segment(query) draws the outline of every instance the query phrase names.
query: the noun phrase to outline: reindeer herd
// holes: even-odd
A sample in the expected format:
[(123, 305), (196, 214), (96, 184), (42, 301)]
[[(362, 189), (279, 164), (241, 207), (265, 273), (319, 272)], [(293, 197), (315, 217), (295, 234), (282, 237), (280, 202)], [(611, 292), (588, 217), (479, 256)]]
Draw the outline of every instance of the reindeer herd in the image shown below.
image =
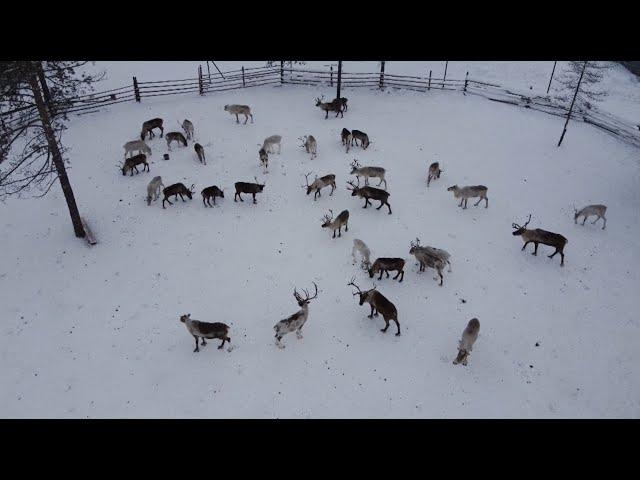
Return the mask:
[[(180, 125), (182, 132), (176, 131), (164, 134), (163, 119), (155, 118), (143, 122), (139, 139), (124, 143), (125, 161), (118, 166), (123, 176), (141, 173), (137, 168), (142, 165), (142, 172), (151, 170), (146, 157), (153, 154), (145, 139), (155, 139), (154, 130), (158, 129), (170, 152), (173, 141), (187, 148), (189, 141), (194, 141), (195, 127), (187, 118)], [(355, 175), (356, 181), (346, 181), (351, 195), (365, 200), (363, 210), (372, 205), (371, 200), (380, 202), (376, 209), (387, 206), (388, 214), (392, 215), (385, 168), (378, 166), (362, 166), (355, 159), (350, 165), (350, 175)], [(361, 239), (353, 239), (352, 256), (355, 264), (360, 256), (360, 268), (366, 271), (372, 279), (377, 275), (379, 281), (395, 272), (393, 279), (400, 283), (404, 280), (406, 260), (399, 257), (378, 257), (371, 264), (371, 250)], [(397, 328), (396, 337), (401, 335), (397, 307), (379, 291), (374, 281), (373, 288), (363, 291), (355, 284), (355, 275), (347, 285), (355, 288), (353, 295), (359, 297), (359, 305), (369, 304), (371, 311), (367, 318), (382, 316), (385, 322), (382, 332), (386, 332), (392, 320)], [(420, 273), (431, 267), (438, 275), (433, 277), (442, 287), (444, 282), (443, 270), (451, 271), (451, 255), (446, 251), (435, 247), (420, 245), (420, 238), (410, 242), (409, 255), (415, 256)], [(533, 255), (537, 255), (539, 243), (556, 248), (549, 259), (560, 253), (560, 265), (564, 267), (564, 248), (568, 242), (564, 236), (544, 230), (526, 228), (532, 218), (530, 214), (523, 226), (513, 223), (513, 235), (523, 237), (523, 251), (530, 242), (534, 244)], [(315, 293), (312, 297), (306, 289), (302, 297), (294, 287), (294, 297), (301, 310), (276, 323), (274, 327), (277, 347), (283, 348), (282, 339), (287, 333), (295, 332), (298, 339), (302, 338), (301, 330), (308, 319), (310, 301), (318, 297), (318, 285), (314, 282)], [(198, 339), (206, 346), (206, 339), (221, 339), (220, 350), (226, 342), (231, 342), (228, 326), (223, 323), (210, 323), (192, 320), (188, 313), (179, 319), (195, 339), (195, 352), (199, 351)], [(146, 202), (149, 206), (163, 194), (162, 207), (173, 204), (169, 198), (192, 199), (195, 184), (188, 188), (181, 182), (165, 186), (160, 176), (155, 176), (147, 186)], [(454, 185), (447, 188), (459, 202), (458, 207), (466, 209), (469, 198), (479, 198), (473, 205), (477, 206), (484, 200), (488, 209), (488, 188), (483, 185), (460, 186)], [(464, 330), (458, 346), (458, 354), (453, 363), (467, 365), (467, 359), (478, 336), (480, 325), (478, 318), (472, 318)], [(334, 232), (332, 239), (341, 238), (343, 229), (347, 233), (350, 214), (345, 208), (336, 218), (330, 208), (328, 213), (322, 218), (321, 228)], [(321, 190), (331, 186), (330, 197), (336, 189), (336, 174), (330, 173), (309, 182), (310, 171), (305, 176), (306, 195), (314, 194), (314, 202), (321, 196)], [(268, 174), (269, 154), (281, 154), (283, 136), (273, 135), (263, 141), (258, 152), (260, 164)], [(343, 128), (340, 135), (347, 154), (354, 145), (366, 150), (371, 143), (367, 134), (361, 131)], [(235, 189), (234, 202), (244, 202), (241, 194), (252, 195), (253, 204), (257, 204), (256, 195), (263, 192), (266, 182), (261, 183), (254, 177), (255, 183), (238, 181), (234, 185)], [(580, 210), (574, 209), (574, 223), (584, 216), (582, 226), (590, 215), (597, 217), (593, 224), (602, 219), (602, 230), (606, 228), (606, 205), (589, 205)], [(337, 98), (330, 102), (316, 97), (316, 106), (325, 112), (326, 120), (330, 111), (342, 116), (347, 108), (347, 98)], [(216, 206), (216, 197), (225, 198), (224, 191), (215, 185), (204, 188), (201, 192), (204, 207)], [(240, 115), (244, 115), (246, 124), (249, 118), (254, 118), (248, 105), (225, 105), (224, 110), (235, 116), (238, 124)], [(318, 150), (317, 140), (313, 135), (300, 136), (301, 145), (313, 159), (317, 158)], [(440, 179), (443, 170), (437, 161), (428, 167), (426, 185), (428, 189), (432, 181)], [(196, 142), (194, 148), (199, 162), (206, 166), (204, 147)], [(379, 179), (375, 187), (369, 185), (369, 179)], [(360, 176), (365, 182), (360, 186)]]

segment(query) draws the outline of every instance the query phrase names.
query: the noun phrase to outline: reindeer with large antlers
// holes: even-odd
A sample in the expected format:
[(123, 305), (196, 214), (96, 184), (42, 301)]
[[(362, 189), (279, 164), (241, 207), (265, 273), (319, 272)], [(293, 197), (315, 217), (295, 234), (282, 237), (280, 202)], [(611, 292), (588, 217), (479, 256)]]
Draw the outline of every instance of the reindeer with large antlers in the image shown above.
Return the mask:
[(525, 242), (521, 250), (524, 251), (526, 247), (529, 243), (534, 243), (535, 248), (532, 254), (536, 257), (539, 243), (540, 244), (551, 246), (556, 249), (554, 253), (547, 257), (552, 258), (559, 252), (561, 256), (561, 266), (564, 266), (564, 255), (563, 250), (568, 241), (565, 237), (559, 234), (540, 229), (528, 229), (526, 228), (531, 219), (531, 213), (526, 223), (522, 226), (515, 223), (512, 224), (512, 227), (515, 231), (511, 233), (515, 236), (521, 236), (524, 242)]
[[(410, 254), (414, 255), (420, 264), (419, 272), (425, 271), (427, 266), (428, 267), (434, 268), (438, 273), (440, 280), (440, 286), (443, 286), (443, 276), (442, 271), (447, 263), (449, 263), (449, 271), (451, 271), (448, 253), (442, 250), (431, 247), (420, 246), (420, 242), (419, 238), (416, 238), (416, 242), (410, 241)], [(432, 277), (437, 281), (438, 277)]]
[(310, 185), (308, 182), (308, 177), (313, 172), (309, 172), (309, 173), (305, 175), (306, 186), (301, 187), (307, 189), (307, 195), (308, 195), (315, 190), (314, 197), (314, 202), (318, 196), (321, 196), (321, 189), (328, 186), (332, 187), (331, 191), (329, 195), (332, 195), (336, 187), (334, 174), (329, 174), (319, 178), (316, 175), (314, 182)]
[(329, 228), (333, 230), (333, 237), (331, 238), (336, 238), (335, 231), (338, 230), (338, 237), (341, 237), (341, 227), (345, 225), (345, 231), (348, 232), (349, 211), (347, 210), (342, 211), (334, 221), (333, 217), (333, 213), (331, 209), (329, 209), (330, 214), (324, 215), (322, 219), (322, 228)]
[(355, 175), (359, 186), (359, 177), (363, 176), (365, 180), (365, 186), (369, 186), (369, 177), (381, 179), (377, 186), (380, 186), (384, 181), (386, 191), (387, 187), (387, 183), (385, 179), (386, 170), (381, 167), (376, 167), (368, 166), (362, 167), (356, 159), (349, 165), (353, 168), (350, 173), (351, 175)]
[(387, 191), (373, 187), (368, 186), (362, 187), (357, 186), (353, 181), (348, 181), (347, 183), (353, 188), (346, 187), (347, 189), (352, 191), (352, 196), (358, 196), (361, 198), (365, 199), (365, 204), (362, 208), (367, 208), (368, 205), (372, 205), (369, 200), (371, 199), (381, 201), (380, 206), (375, 208), (378, 210), (384, 205), (386, 204), (389, 210), (388, 214), (392, 214), (388, 198), (391, 195)]
[(281, 349), (286, 347), (281, 342), (282, 337), (287, 334), (295, 331), (298, 339), (302, 339), (303, 338), (301, 330), (308, 318), (309, 309), (308, 308), (310, 301), (316, 298), (318, 293), (317, 285), (314, 281), (313, 283), (315, 290), (314, 296), (311, 297), (308, 291), (303, 289), (305, 297), (300, 296), (300, 295), (295, 288), (293, 294), (301, 310), (278, 322), (274, 327), (275, 332), (276, 344)]
[(381, 313), (385, 322), (385, 328), (381, 329), (381, 332), (386, 332), (390, 324), (390, 320), (393, 320), (397, 326), (397, 330), (396, 337), (401, 335), (396, 306), (385, 297), (377, 290), (375, 284), (372, 289), (363, 292), (355, 282), (355, 278), (354, 276), (348, 284), (348, 285), (353, 286), (357, 289), (357, 292), (352, 292), (354, 296), (359, 295), (359, 305), (361, 306), (366, 302), (370, 304), (371, 308), (371, 314), (367, 316), (370, 319)]
[(324, 96), (323, 94), (321, 98), (316, 98), (316, 106), (320, 108), (326, 112), (325, 120), (326, 118), (327, 120), (329, 111), (333, 112), (337, 112), (336, 117), (340, 114), (343, 118), (343, 105), (340, 100), (324, 103), (323, 104)]

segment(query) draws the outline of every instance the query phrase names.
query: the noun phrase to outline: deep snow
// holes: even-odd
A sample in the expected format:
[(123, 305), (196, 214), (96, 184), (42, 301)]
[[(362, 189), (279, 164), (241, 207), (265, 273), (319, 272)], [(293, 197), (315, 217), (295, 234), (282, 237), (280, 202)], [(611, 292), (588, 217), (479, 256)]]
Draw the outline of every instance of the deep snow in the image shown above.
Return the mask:
[[(265, 418), (388, 417), (569, 417), (638, 418), (640, 411), (640, 377), (634, 356), (640, 343), (639, 321), (636, 312), (640, 192), (637, 150), (585, 124), (572, 123), (561, 149), (555, 146), (562, 129), (562, 119), (452, 92), (415, 93), (344, 90), (350, 105), (343, 118), (325, 118), (312, 99), (331, 90), (278, 85), (202, 97), (186, 95), (122, 105), (71, 120), (65, 139), (73, 165), (69, 172), (82, 215), (88, 219), (100, 243), (92, 248), (74, 237), (60, 189), (43, 199), (10, 199), (1, 208), (0, 302), (3, 313), (0, 340), (0, 413), (5, 417), (252, 417)], [(353, 274), (362, 288), (372, 285), (368, 276), (351, 263), (352, 239), (364, 239), (373, 256), (402, 256), (408, 261), (403, 284), (384, 278), (377, 286), (398, 308), (403, 336), (381, 333), (382, 319), (368, 320), (368, 306), (359, 307), (347, 284)], [(195, 123), (196, 140), (205, 146), (208, 166), (199, 165), (193, 148), (172, 147), (171, 160), (164, 162), (165, 140), (152, 139), (151, 172), (124, 178), (116, 168), (125, 142), (136, 137), (143, 120), (163, 116), (168, 131), (178, 129), (177, 120), (188, 118)], [(345, 188), (351, 160), (386, 167), (393, 216), (361, 205)], [(303, 340), (287, 334), (284, 351), (274, 347), (273, 324), (297, 310), (292, 288), (312, 288), (312, 281), (319, 283), (319, 297), (311, 303)], [(567, 236), (565, 268), (545, 245), (534, 258), (511, 233), (511, 222), (522, 223), (531, 212), (531, 228), (544, 228)], [(221, 321), (231, 325), (232, 351), (217, 350), (215, 341), (193, 354), (193, 340), (178, 319), (183, 312), (203, 321)], [(445, 272), (443, 288), (432, 279), (433, 270), (419, 275), (408, 245), (417, 235), (423, 243), (450, 251), (454, 272)], [(159, 174), (167, 185), (180, 181), (197, 189), (193, 200), (162, 209), (160, 201), (145, 205), (146, 183)], [(460, 209), (447, 187), (454, 184), (487, 184), (490, 205)], [(459, 336), (471, 317), (480, 318), (481, 330), (467, 367), (452, 365)], [(574, 225), (572, 207), (593, 203), (608, 204), (608, 227)], [(307, 172), (337, 175), (338, 190), (315, 201), (301, 189)], [(328, 208), (350, 210), (349, 232), (335, 239), (319, 225)], [(233, 202), (233, 182), (251, 181), (255, 175), (267, 185), (257, 204)], [(257, 150), (264, 137), (283, 134), (283, 155), (271, 155), (270, 173), (262, 176)], [(367, 151), (356, 148), (346, 155), (339, 141), (342, 127), (367, 131), (373, 143)], [(251, 104), (256, 122), (240, 126), (222, 107), (230, 102)], [(226, 197), (216, 208), (204, 208), (199, 191), (212, 183), (224, 188)], [(312, 133), (318, 141), (318, 158), (311, 161), (296, 137)], [(426, 170), (431, 161), (440, 161), (444, 175), (426, 188)]]

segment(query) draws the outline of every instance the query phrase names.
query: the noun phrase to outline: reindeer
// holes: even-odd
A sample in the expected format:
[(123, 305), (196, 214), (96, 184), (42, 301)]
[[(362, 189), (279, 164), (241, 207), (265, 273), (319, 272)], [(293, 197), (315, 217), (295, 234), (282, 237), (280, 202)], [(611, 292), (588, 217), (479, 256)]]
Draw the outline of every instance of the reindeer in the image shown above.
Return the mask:
[(593, 215), (597, 216), (596, 220), (590, 223), (594, 224), (602, 218), (604, 222), (603, 225), (602, 230), (606, 229), (606, 225), (607, 219), (604, 217), (608, 206), (602, 205), (590, 205), (583, 208), (579, 211), (574, 207), (574, 223), (577, 224), (577, 221), (580, 216), (584, 216), (583, 220), (582, 225), (584, 225), (588, 217)]
[(268, 173), (268, 160), (269, 160), (267, 151), (263, 148), (261, 148), (258, 153), (259, 153), (260, 162), (263, 167), (263, 173)]
[(152, 130), (158, 127), (161, 131), (160, 136), (162, 139), (163, 133), (163, 120), (160, 118), (155, 118), (150, 120), (146, 121), (142, 124), (140, 139), (144, 140), (148, 132), (150, 140), (155, 137), (155, 135)]
[(256, 193), (262, 193), (266, 184), (259, 184), (256, 177), (254, 177), (257, 183), (237, 182), (235, 184), (235, 189), (234, 202), (237, 202), (236, 197), (240, 199), (241, 202), (243, 202), (241, 195), (241, 193), (252, 194), (253, 198), (253, 203), (256, 204)]
[(275, 153), (272, 148), (277, 145), (278, 149), (277, 153), (279, 154), (281, 153), (281, 146), (282, 136), (278, 135), (273, 135), (266, 138), (263, 143), (262, 148), (264, 150), (268, 153)]
[(367, 149), (370, 143), (369, 139), (367, 134), (361, 131), (353, 129), (351, 133), (352, 133), (352, 146), (355, 141), (356, 147), (358, 144), (357, 140), (361, 140), (361, 145), (360, 145), (363, 149)]
[(388, 202), (388, 198), (390, 194), (384, 190), (369, 186), (361, 187), (356, 186), (352, 181), (346, 182), (353, 188), (349, 189), (347, 186), (347, 189), (352, 191), (352, 196), (358, 196), (365, 199), (365, 204), (362, 208), (367, 208), (368, 205), (372, 205), (369, 200), (371, 199), (381, 201), (380, 206), (375, 208), (378, 210), (384, 205), (388, 205), (387, 206), (389, 210), (388, 214), (392, 214), (390, 205)]
[(236, 123), (240, 123), (239, 122), (238, 114), (242, 114), (245, 116), (245, 120), (244, 124), (248, 123), (247, 122), (249, 117), (251, 117), (251, 123), (253, 123), (253, 116), (250, 107), (246, 105), (238, 105), (234, 104), (232, 105), (225, 105), (224, 110), (229, 112), (230, 114), (234, 114), (236, 117)]
[(565, 237), (559, 234), (539, 229), (532, 230), (526, 228), (531, 219), (531, 213), (526, 223), (522, 226), (515, 223), (512, 224), (512, 227), (515, 231), (511, 233), (515, 236), (521, 236), (524, 242), (525, 242), (521, 250), (524, 251), (527, 245), (533, 242), (535, 247), (534, 251), (532, 255), (537, 256), (538, 245), (541, 243), (544, 245), (552, 246), (556, 249), (554, 253), (548, 256), (548, 258), (552, 258), (559, 252), (561, 256), (561, 266), (564, 266), (564, 255), (563, 250), (568, 241)]
[[(438, 249), (433, 249), (430, 247), (421, 247), (419, 238), (416, 238), (416, 242), (411, 241), (409, 253), (417, 259), (420, 265), (419, 272), (425, 271), (427, 266), (435, 269), (439, 275), (440, 281), (439, 285), (443, 287), (443, 276), (442, 271), (444, 267), (448, 263), (448, 256), (446, 260), (439, 254), (436, 252), (445, 252)], [(437, 281), (439, 277), (432, 277)]]
[(169, 151), (171, 151), (171, 145), (170, 147), (171, 142), (176, 141), (183, 144), (183, 146), (187, 147), (187, 141), (183, 134), (179, 132), (169, 132), (165, 137)]
[(121, 170), (124, 177), (127, 171), (131, 172), (132, 177), (134, 169), (138, 175), (139, 171), (137, 168), (137, 165), (144, 164), (143, 171), (150, 171), (149, 165), (146, 159), (146, 155), (141, 153), (125, 160), (124, 164), (119, 164), (118, 166)]
[(194, 183), (189, 189), (182, 183), (177, 183), (163, 189), (163, 193), (164, 197), (162, 204), (165, 210), (165, 200), (170, 206), (174, 204), (170, 202), (169, 197), (174, 194), (174, 201), (177, 200), (178, 194), (184, 203), (185, 201), (183, 195), (185, 195), (190, 199), (192, 199), (192, 194), (196, 192), (192, 189), (194, 188)]
[(216, 200), (215, 202), (216, 197), (224, 198), (224, 192), (214, 185), (209, 187), (204, 188), (201, 192), (203, 199), (203, 203), (206, 208), (207, 204), (211, 207), (210, 199), (213, 198), (213, 205), (216, 206)]
[(191, 314), (184, 315), (181, 315), (180, 320), (186, 327), (190, 334), (194, 337), (196, 347), (193, 352), (199, 352), (198, 340), (199, 336), (202, 340), (201, 346), (207, 345), (205, 339), (221, 339), (222, 343), (218, 347), (218, 349), (222, 349), (226, 341), (227, 342), (231, 343), (231, 339), (228, 335), (229, 330), (229, 326), (223, 323), (216, 322), (214, 323), (209, 323), (191, 319)]
[(348, 109), (348, 104), (347, 106), (348, 99), (345, 97), (341, 97), (333, 100), (332, 103), (339, 103), (342, 107), (344, 111), (347, 111)]
[(202, 145), (198, 143), (195, 143), (194, 148), (200, 162), (206, 165), (206, 161), (204, 149)]
[(149, 183), (147, 187), (147, 195), (146, 200), (148, 205), (150, 205), (152, 200), (156, 202), (160, 195), (161, 187), (164, 187), (161, 176), (155, 176)]
[(187, 139), (192, 140), (194, 139), (194, 126), (192, 122), (187, 119), (185, 119), (182, 124), (178, 122), (181, 127), (185, 133)]
[(316, 106), (323, 110), (326, 114), (325, 119), (327, 119), (329, 111), (333, 112), (337, 112), (336, 117), (340, 114), (343, 118), (343, 110), (342, 103), (333, 101), (328, 103), (323, 103), (324, 95), (320, 98), (316, 98)]
[(353, 140), (352, 133), (348, 130), (345, 128), (343, 128), (341, 134), (341, 140), (343, 145), (346, 145), (346, 153), (348, 153)]
[(461, 200), (460, 204), (457, 206), (462, 207), (464, 205), (463, 209), (467, 209), (467, 203), (469, 198), (480, 197), (478, 201), (473, 205), (476, 206), (484, 199), (486, 203), (485, 208), (489, 208), (488, 207), (487, 187), (482, 185), (472, 186), (466, 186), (461, 188), (456, 185), (447, 188), (447, 191), (452, 191), (454, 194), (454, 198), (460, 198)]
[(353, 159), (355, 160), (349, 165), (353, 168), (350, 173), (352, 175), (356, 175), (357, 180), (359, 186), (359, 177), (363, 176), (365, 180), (365, 185), (369, 185), (369, 177), (381, 179), (377, 186), (380, 186), (384, 181), (386, 191), (387, 187), (387, 183), (385, 178), (386, 170), (381, 167), (375, 167), (367, 166), (363, 167), (358, 163), (357, 159)]
[(305, 296), (304, 298), (300, 296), (294, 287), (294, 296), (301, 310), (280, 321), (274, 326), (276, 342), (277, 346), (282, 349), (286, 347), (281, 342), (282, 337), (288, 333), (295, 331), (298, 339), (302, 339), (303, 338), (301, 330), (308, 318), (309, 309), (308, 306), (311, 300), (316, 299), (318, 292), (316, 282), (313, 282), (315, 289), (315, 293), (313, 297), (310, 296), (307, 290), (303, 290)]
[(371, 308), (371, 314), (367, 317), (372, 319), (375, 313), (375, 317), (381, 312), (386, 325), (384, 329), (381, 329), (381, 332), (386, 332), (390, 324), (390, 320), (393, 320), (397, 326), (397, 330), (396, 337), (401, 335), (396, 306), (385, 297), (377, 290), (375, 284), (373, 288), (364, 292), (354, 283), (355, 277), (354, 276), (348, 284), (357, 288), (357, 292), (352, 292), (354, 296), (359, 295), (359, 305), (361, 306), (366, 302), (370, 304)]
[(301, 146), (305, 148), (306, 152), (311, 154), (311, 158), (312, 160), (317, 157), (317, 142), (315, 138), (311, 135), (307, 136), (301, 137), (298, 138), (303, 142)]
[(302, 186), (302, 188), (306, 188), (308, 196), (315, 189), (314, 198), (314, 202), (318, 196), (321, 196), (321, 189), (325, 187), (330, 185), (332, 187), (331, 191), (329, 195), (331, 196), (336, 188), (335, 179), (335, 175), (333, 174), (326, 175), (320, 178), (316, 176), (314, 182), (310, 185), (308, 182), (308, 176), (313, 172), (309, 172), (309, 173), (305, 175), (306, 186)]
[(354, 265), (356, 261), (356, 257), (355, 253), (359, 252), (361, 256), (361, 264), (362, 268), (368, 270), (370, 266), (370, 254), (371, 254), (370, 250), (367, 246), (362, 240), (358, 239), (354, 239), (353, 242), (352, 254), (353, 260)]
[(333, 217), (333, 213), (331, 209), (329, 209), (330, 214), (325, 215), (321, 220), (323, 222), (321, 226), (323, 228), (329, 228), (333, 230), (333, 237), (331, 238), (336, 238), (335, 231), (338, 230), (338, 237), (341, 237), (341, 228), (344, 224), (345, 230), (347, 233), (348, 231), (349, 210), (343, 210), (334, 221)]
[(427, 187), (429, 187), (430, 181), (433, 179), (440, 178), (440, 175), (443, 170), (439, 167), (439, 162), (435, 162), (430, 165), (428, 172), (427, 185)]
[(404, 275), (404, 270), (405, 260), (401, 258), (383, 258), (375, 259), (375, 261), (368, 271), (370, 278), (373, 278), (376, 273), (380, 273), (378, 280), (381, 280), (384, 273), (389, 277), (389, 271), (397, 271), (396, 276), (392, 278), (397, 280), (400, 276), (399, 282), (402, 282)]
[(453, 362), (454, 366), (460, 363), (467, 367), (467, 359), (479, 334), (480, 324), (479, 320), (476, 318), (472, 318), (464, 330), (458, 348), (458, 353), (456, 358)]
[(151, 156), (152, 154), (151, 148), (142, 140), (134, 140), (126, 143), (122, 146), (125, 150), (124, 158), (126, 159), (129, 153), (132, 157), (135, 150), (139, 153), (143, 153)]

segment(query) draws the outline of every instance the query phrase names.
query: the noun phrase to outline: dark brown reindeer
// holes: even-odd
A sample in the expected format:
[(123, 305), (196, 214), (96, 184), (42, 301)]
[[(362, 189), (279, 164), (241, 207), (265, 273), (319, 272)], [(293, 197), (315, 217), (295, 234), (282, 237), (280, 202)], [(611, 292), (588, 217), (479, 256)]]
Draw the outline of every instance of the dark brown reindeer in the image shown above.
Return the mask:
[(125, 160), (123, 165), (122, 163), (117, 166), (122, 170), (122, 175), (125, 176), (127, 171), (130, 171), (130, 176), (133, 176), (134, 169), (137, 175), (140, 171), (137, 169), (137, 165), (144, 165), (143, 170), (150, 171), (150, 168), (147, 159), (146, 155), (142, 153), (131, 157)]
[(199, 352), (198, 340), (199, 336), (202, 340), (201, 346), (207, 345), (205, 339), (221, 339), (222, 343), (217, 347), (221, 350), (226, 342), (231, 342), (229, 335), (228, 337), (229, 326), (223, 323), (216, 322), (214, 323), (209, 323), (190, 319), (191, 314), (187, 314), (180, 317), (180, 321), (185, 324), (186, 327), (190, 334), (194, 337), (196, 347), (193, 352)]
[(212, 206), (210, 202), (211, 198), (213, 198), (213, 205), (216, 206), (216, 197), (224, 198), (224, 192), (216, 186), (205, 187), (201, 192), (203, 199), (203, 203), (205, 206)]
[(535, 248), (532, 254), (536, 257), (539, 243), (540, 244), (551, 246), (556, 249), (554, 253), (548, 256), (548, 258), (552, 258), (559, 252), (561, 256), (561, 266), (564, 266), (564, 255), (563, 250), (568, 241), (565, 237), (559, 234), (540, 229), (527, 229), (526, 227), (529, 223), (531, 219), (531, 213), (526, 223), (522, 226), (515, 223), (512, 224), (512, 228), (516, 230), (511, 233), (515, 236), (521, 236), (524, 242), (525, 242), (521, 250), (524, 251), (526, 247), (529, 243), (534, 243)]
[(348, 154), (352, 141), (352, 134), (350, 131), (345, 128), (343, 128), (341, 134), (341, 140), (343, 145), (346, 145), (346, 151)]
[(440, 162), (435, 162), (430, 165), (430, 166), (428, 170), (427, 187), (429, 187), (430, 183), (431, 180), (435, 179), (439, 179), (442, 171), (444, 171), (440, 168), (439, 163)]
[(146, 121), (142, 124), (141, 134), (140, 136), (141, 140), (144, 140), (148, 133), (150, 139), (154, 138), (155, 134), (153, 133), (153, 129), (158, 128), (161, 130), (160, 136), (162, 139), (163, 133), (163, 119), (159, 118), (156, 118)]
[(165, 200), (170, 206), (174, 204), (170, 202), (169, 197), (173, 195), (174, 197), (174, 201), (177, 200), (178, 194), (184, 203), (185, 201), (183, 195), (185, 195), (190, 199), (192, 199), (192, 194), (195, 193), (193, 189), (194, 183), (189, 190), (183, 183), (177, 183), (167, 187), (163, 189), (163, 193), (164, 197), (162, 204), (165, 210)]
[(171, 151), (171, 147), (170, 144), (174, 141), (181, 143), (186, 147), (187, 145), (187, 141), (184, 135), (180, 132), (169, 132), (165, 137), (167, 144), (168, 149)]
[(372, 319), (374, 315), (377, 316), (381, 313), (386, 324), (385, 328), (381, 329), (381, 332), (386, 332), (390, 324), (390, 320), (393, 320), (397, 326), (397, 330), (396, 337), (401, 335), (396, 306), (385, 297), (377, 290), (375, 284), (372, 289), (362, 292), (358, 286), (354, 283), (355, 277), (354, 276), (348, 284), (357, 288), (357, 292), (352, 292), (354, 296), (359, 295), (359, 305), (361, 306), (366, 302), (370, 304), (371, 308), (371, 314), (367, 316)]
[(259, 184), (255, 176), (256, 183), (240, 182), (235, 182), (235, 189), (234, 202), (237, 202), (236, 198), (239, 198), (242, 203), (243, 200), (240, 193), (252, 194), (253, 198), (253, 203), (256, 204), (256, 193), (262, 193), (266, 184)]
[(370, 278), (373, 278), (376, 273), (380, 273), (378, 280), (381, 280), (384, 273), (386, 273), (388, 279), (389, 277), (389, 271), (397, 271), (396, 276), (392, 278), (397, 280), (400, 276), (399, 282), (403, 282), (405, 260), (401, 258), (377, 258), (368, 271)]
[(361, 143), (360, 145), (363, 149), (367, 149), (370, 144), (370, 142), (367, 134), (364, 132), (355, 129), (351, 131), (352, 137), (352, 145), (354, 142), (357, 147), (358, 145), (358, 141), (359, 139)]
[(383, 205), (387, 205), (389, 210), (388, 214), (392, 213), (390, 205), (388, 202), (389, 192), (384, 190), (369, 186), (361, 187), (356, 186), (353, 181), (346, 182), (353, 188), (347, 189), (352, 191), (352, 196), (358, 196), (365, 199), (365, 205), (362, 207), (365, 208), (369, 205), (372, 205), (369, 200), (376, 200), (381, 202), (379, 207), (375, 207), (378, 211)]
[(348, 111), (348, 99), (345, 97), (341, 97), (340, 98), (336, 98), (331, 102), (334, 103), (340, 103), (344, 111)]
[(336, 117), (340, 114), (343, 118), (343, 107), (341, 102), (335, 102), (323, 103), (324, 95), (320, 98), (316, 98), (316, 106), (322, 109), (326, 114), (325, 118), (327, 120), (329, 111), (333, 112), (337, 112)]
[(198, 143), (195, 143), (194, 148), (200, 162), (206, 165), (206, 161), (205, 154), (203, 146)]
[(329, 174), (319, 178), (316, 175), (314, 182), (311, 184), (308, 183), (308, 176), (313, 172), (309, 172), (309, 173), (305, 175), (306, 186), (302, 186), (302, 188), (306, 188), (306, 192), (308, 196), (315, 189), (314, 198), (314, 202), (318, 196), (321, 196), (321, 189), (328, 186), (332, 187), (331, 191), (329, 195), (332, 195), (336, 187), (334, 174)]
[(333, 217), (333, 213), (331, 209), (329, 209), (330, 214), (326, 215), (322, 218), (322, 228), (328, 228), (333, 230), (333, 235), (332, 239), (336, 237), (335, 233), (338, 229), (338, 237), (341, 237), (341, 227), (345, 225), (345, 231), (348, 232), (348, 226), (349, 214), (348, 210), (343, 210), (334, 221)]

